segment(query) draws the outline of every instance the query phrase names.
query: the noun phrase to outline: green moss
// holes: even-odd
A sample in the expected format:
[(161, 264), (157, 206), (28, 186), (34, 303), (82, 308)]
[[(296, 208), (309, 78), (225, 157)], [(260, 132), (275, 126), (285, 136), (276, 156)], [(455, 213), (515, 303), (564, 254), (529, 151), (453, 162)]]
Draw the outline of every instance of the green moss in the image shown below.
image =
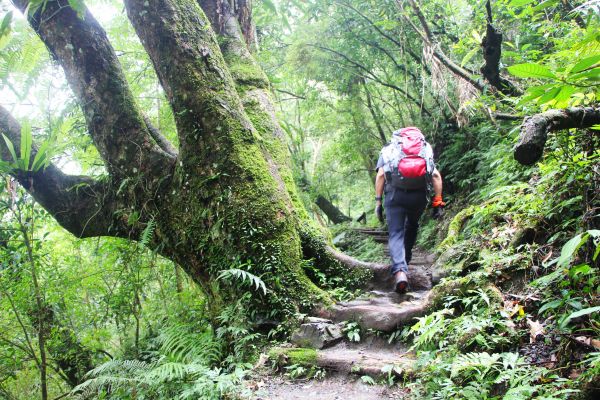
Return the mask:
[(317, 363), (317, 359), (318, 355), (317, 350), (309, 348), (272, 348), (268, 354), (269, 359), (276, 365), (280, 367), (288, 365), (301, 365), (306, 367), (315, 366)]
[(467, 219), (471, 217), (475, 212), (476, 208), (475, 206), (471, 206), (464, 209), (455, 216), (451, 222), (448, 228), (448, 232), (446, 237), (440, 245), (438, 249), (442, 250), (446, 249), (456, 243), (458, 239), (461, 230), (463, 226)]

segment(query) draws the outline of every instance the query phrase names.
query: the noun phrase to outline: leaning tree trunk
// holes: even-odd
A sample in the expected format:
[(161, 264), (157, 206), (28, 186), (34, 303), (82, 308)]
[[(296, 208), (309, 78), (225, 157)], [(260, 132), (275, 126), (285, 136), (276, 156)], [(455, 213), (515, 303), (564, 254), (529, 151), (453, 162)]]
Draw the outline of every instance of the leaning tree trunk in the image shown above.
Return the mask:
[(335, 224), (337, 224), (351, 221), (351, 218), (346, 215), (337, 207), (333, 203), (323, 196), (319, 195), (316, 200), (316, 203), (329, 219), (329, 220)]
[[(91, 135), (105, 164), (108, 178), (76, 177), (65, 175), (53, 165), (39, 171), (15, 170), (11, 173), (67, 230), (80, 237), (107, 235), (138, 239), (143, 231), (153, 232), (152, 244), (165, 256), (176, 262), (211, 295), (233, 302), (237, 294), (215, 289), (218, 275), (224, 270), (242, 265), (267, 283), (268, 295), (257, 297), (253, 309), (260, 314), (279, 319), (287, 318), (298, 309), (329, 300), (324, 292), (312, 283), (302, 267), (309, 260), (326, 273), (339, 275), (345, 268), (328, 249), (322, 234), (310, 220), (296, 192), (280, 128), (275, 119), (266, 77), (252, 58), (240, 36), (231, 35), (232, 29), (240, 30), (235, 17), (221, 14), (228, 30), (220, 31), (221, 47), (206, 15), (195, 0), (125, 0), (127, 13), (150, 58), (173, 111), (180, 145), (177, 151), (142, 115), (129, 88), (116, 55), (103, 30), (88, 11), (80, 19), (74, 10), (62, 2), (50, 0), (28, 16), (29, 21), (64, 70), (69, 84), (79, 100)], [(19, 147), (19, 126), (5, 110), (0, 109), (0, 129)], [(223, 9), (227, 4), (218, 0), (201, 2), (208, 14)], [(28, 0), (14, 0), (21, 11), (28, 7)], [(3, 160), (11, 160), (7, 148), (0, 147)]]

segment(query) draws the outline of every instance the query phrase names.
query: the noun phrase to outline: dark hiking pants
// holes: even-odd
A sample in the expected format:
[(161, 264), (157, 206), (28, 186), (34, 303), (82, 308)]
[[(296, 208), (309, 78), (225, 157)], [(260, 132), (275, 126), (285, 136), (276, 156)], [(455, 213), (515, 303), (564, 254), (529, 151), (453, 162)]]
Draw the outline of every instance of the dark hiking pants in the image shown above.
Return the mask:
[(400, 271), (408, 272), (408, 265), (412, 256), (412, 249), (415, 243), (419, 226), (418, 222), (425, 209), (427, 202), (426, 190), (405, 190), (386, 187), (384, 205), (388, 227), (389, 235), (389, 248), (392, 262), (391, 273), (394, 274)]

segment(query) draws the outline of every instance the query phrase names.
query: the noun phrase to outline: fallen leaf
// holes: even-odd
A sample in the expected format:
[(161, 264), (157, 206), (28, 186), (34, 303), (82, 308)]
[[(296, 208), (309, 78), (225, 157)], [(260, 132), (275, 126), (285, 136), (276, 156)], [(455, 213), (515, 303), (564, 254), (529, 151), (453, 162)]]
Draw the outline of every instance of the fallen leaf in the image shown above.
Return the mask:
[(538, 341), (543, 339), (545, 332), (544, 328), (542, 323), (528, 319), (527, 318), (527, 323), (530, 329), (530, 343), (534, 343)]
[(541, 261), (542, 261), (542, 264), (546, 263), (550, 258), (551, 257), (553, 252), (552, 253), (552, 249), (551, 248), (547, 255), (543, 257)]

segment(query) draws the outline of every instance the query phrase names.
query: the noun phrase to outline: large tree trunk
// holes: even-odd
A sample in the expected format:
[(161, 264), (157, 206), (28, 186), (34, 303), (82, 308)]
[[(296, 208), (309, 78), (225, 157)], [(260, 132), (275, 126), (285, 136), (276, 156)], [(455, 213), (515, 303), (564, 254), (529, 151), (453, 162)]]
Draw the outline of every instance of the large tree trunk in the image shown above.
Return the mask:
[[(137, 239), (144, 230), (154, 229), (152, 244), (165, 256), (175, 261), (216, 300), (236, 300), (236, 294), (219, 288), (217, 278), (221, 271), (242, 265), (265, 281), (269, 292), (263, 296), (257, 294), (252, 310), (259, 316), (284, 320), (301, 308), (328, 301), (327, 295), (310, 281), (302, 267), (308, 259), (331, 276), (349, 271), (328, 250), (322, 234), (310, 219), (297, 194), (281, 129), (275, 119), (266, 77), (248, 51), (234, 13), (227, 12), (228, 1), (201, 1), (207, 15), (214, 15), (213, 24), (220, 36), (218, 40), (205, 13), (195, 0), (125, 0), (127, 13), (150, 58), (174, 112), (180, 146), (176, 151), (144, 118), (129, 90), (117, 58), (103, 30), (86, 9), (83, 20), (66, 4), (51, 0), (28, 17), (29, 21), (64, 70), (71, 87), (81, 102), (90, 132), (106, 165), (109, 179), (64, 176), (54, 165), (42, 171), (12, 171), (14, 175), (67, 230), (80, 237), (107, 235)], [(0, 131), (17, 143), (20, 127), (8, 116), (0, 119)], [(97, 185), (103, 190), (68, 190), (79, 183), (86, 187)], [(14, 1), (24, 11), (28, 5), (27, 0)], [(3, 160), (9, 160), (8, 150), (1, 148)], [(63, 195), (69, 195), (69, 202), (60, 202)], [(45, 188), (47, 181), (59, 183)], [(366, 274), (356, 273), (357, 280)]]

